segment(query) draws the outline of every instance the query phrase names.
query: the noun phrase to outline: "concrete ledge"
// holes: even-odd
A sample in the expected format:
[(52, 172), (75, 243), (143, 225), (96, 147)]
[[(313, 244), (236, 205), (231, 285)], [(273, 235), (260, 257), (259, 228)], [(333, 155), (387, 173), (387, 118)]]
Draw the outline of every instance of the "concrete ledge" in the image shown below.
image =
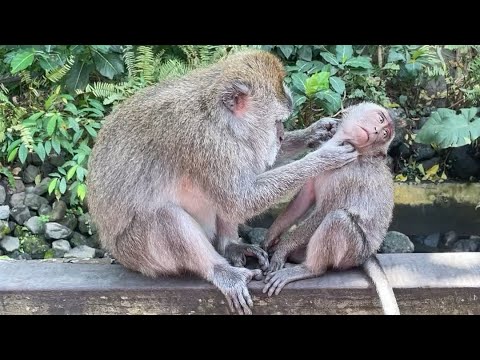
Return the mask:
[[(150, 279), (117, 265), (102, 264), (97, 262), (74, 263), (61, 263), (53, 261), (0, 261), (0, 314), (229, 314), (222, 294), (207, 282), (193, 278), (170, 278)], [(380, 254), (379, 258), (393, 286), (402, 314), (480, 314), (480, 253), (434, 253), (430, 254)], [(319, 278), (301, 281), (287, 285), (280, 295), (270, 298), (261, 293), (263, 282), (251, 282), (250, 287), (254, 302), (253, 314), (382, 314), (375, 291), (364, 274), (359, 269), (343, 272), (331, 272)]]

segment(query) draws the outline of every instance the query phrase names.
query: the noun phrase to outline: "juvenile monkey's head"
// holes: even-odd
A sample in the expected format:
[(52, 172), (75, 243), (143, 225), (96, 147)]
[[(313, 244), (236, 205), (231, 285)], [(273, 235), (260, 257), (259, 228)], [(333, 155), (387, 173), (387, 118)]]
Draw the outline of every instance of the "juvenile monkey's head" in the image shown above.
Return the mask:
[(351, 106), (346, 109), (342, 120), (335, 136), (338, 138), (340, 137), (345, 141), (350, 143), (356, 148), (359, 153), (364, 155), (379, 154), (386, 155), (389, 146), (394, 136), (395, 129), (393, 121), (385, 108), (374, 103), (364, 102), (357, 105)]
[(240, 52), (229, 57), (223, 62), (223, 73), (221, 83), (221, 99), (224, 109), (227, 113), (228, 124), (239, 138), (245, 138), (249, 141), (253, 139), (252, 146), (261, 147), (258, 153), (264, 153), (264, 160), (267, 165), (272, 165), (274, 162), (284, 136), (283, 122), (289, 117), (293, 109), (293, 100), (290, 92), (284, 83), (285, 71), (282, 63), (276, 56), (268, 52), (252, 50)]

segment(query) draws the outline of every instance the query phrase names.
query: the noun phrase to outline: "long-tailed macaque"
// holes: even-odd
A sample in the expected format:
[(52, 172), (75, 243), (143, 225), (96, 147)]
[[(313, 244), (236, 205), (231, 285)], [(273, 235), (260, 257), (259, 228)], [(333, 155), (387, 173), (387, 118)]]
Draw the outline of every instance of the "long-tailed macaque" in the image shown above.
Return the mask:
[[(264, 248), (273, 252), (266, 278), (263, 292), (269, 295), (278, 294), (285, 285), (293, 281), (320, 276), (330, 268), (345, 269), (362, 265), (376, 286), (385, 314), (399, 314), (398, 306), (392, 289), (375, 255), (385, 236), (392, 218), (394, 203), (392, 176), (386, 161), (388, 147), (394, 136), (394, 123), (385, 108), (368, 102), (347, 108), (334, 136), (330, 141), (335, 143), (344, 141), (353, 145), (359, 153), (358, 159), (341, 168), (323, 172), (307, 181), (294, 199), (272, 225), (268, 233)], [(302, 264), (290, 267), (282, 268), (290, 255)], [(313, 204), (315, 209), (305, 215)], [(299, 223), (289, 228), (300, 219)]]
[[(299, 188), (310, 178), (352, 162), (358, 155), (353, 146), (333, 141), (293, 163), (266, 171), (274, 162), (282, 142), (295, 149), (295, 142), (315, 143), (323, 124), (316, 124), (306, 131), (296, 132), (292, 138), (283, 131), (283, 122), (292, 112), (292, 97), (284, 85), (285, 72), (281, 61), (274, 55), (261, 51), (245, 51), (229, 56), (225, 60), (175, 79), (143, 89), (122, 103), (107, 117), (94, 146), (89, 162), (88, 187), (89, 210), (98, 228), (101, 244), (124, 266), (149, 276), (178, 275), (188, 272), (210, 281), (224, 294), (231, 310), (250, 315), (253, 304), (247, 286), (251, 278), (259, 279), (268, 267), (268, 256), (260, 247), (240, 243), (237, 232), (238, 224), (268, 208), (288, 192)], [(257, 257), (261, 268), (252, 270), (242, 267), (244, 255)]]

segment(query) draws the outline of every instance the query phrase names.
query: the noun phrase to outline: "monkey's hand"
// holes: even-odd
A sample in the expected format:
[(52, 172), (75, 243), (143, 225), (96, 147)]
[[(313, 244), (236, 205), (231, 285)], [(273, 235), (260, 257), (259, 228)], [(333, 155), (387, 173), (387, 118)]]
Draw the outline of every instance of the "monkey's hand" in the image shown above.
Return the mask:
[(330, 140), (335, 133), (338, 125), (338, 120), (333, 118), (322, 118), (309, 126), (306, 130), (307, 134), (307, 146), (310, 148), (317, 148), (326, 141)]
[(341, 140), (335, 139), (331, 139), (324, 144), (321, 148), (306, 156), (318, 156), (322, 165), (323, 170), (331, 170), (339, 168), (357, 159), (358, 153), (354, 147), (350, 144)]
[(272, 257), (268, 268), (264, 273), (264, 275), (267, 275), (272, 273), (278, 271), (283, 268), (286, 262), (287, 256), (288, 255), (281, 250), (283, 249), (278, 249), (278, 250), (274, 252)]
[(252, 314), (251, 308), (253, 304), (247, 285), (253, 278), (258, 280), (262, 278), (261, 269), (251, 270), (243, 268), (237, 268), (227, 265), (218, 265), (214, 267), (213, 280), (213, 284), (224, 294), (231, 312), (237, 312), (241, 315), (248, 315)]
[(263, 289), (263, 293), (266, 293), (268, 290), (268, 296), (272, 296), (273, 294), (278, 295), (285, 285), (291, 282), (315, 277), (318, 276), (303, 265), (296, 265), (296, 266), (285, 268), (269, 274), (266, 277), (264, 281), (266, 284)]
[(268, 254), (262, 249), (256, 245), (248, 244), (240, 243), (242, 244), (232, 242), (227, 245), (225, 249), (225, 257), (233, 266), (238, 267), (244, 267), (246, 263), (246, 256), (252, 256), (257, 258), (261, 269), (264, 271), (269, 267)]

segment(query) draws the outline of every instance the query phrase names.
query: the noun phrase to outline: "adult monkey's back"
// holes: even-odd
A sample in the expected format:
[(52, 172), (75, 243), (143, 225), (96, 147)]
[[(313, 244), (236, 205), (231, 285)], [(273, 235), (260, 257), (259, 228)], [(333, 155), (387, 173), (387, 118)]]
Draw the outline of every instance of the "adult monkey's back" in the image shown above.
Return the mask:
[(299, 187), (309, 178), (324, 170), (340, 167), (357, 158), (352, 146), (335, 144), (327, 146), (309, 154), (299, 161), (265, 172), (274, 162), (284, 136), (282, 123), (292, 112), (292, 98), (283, 85), (284, 71), (281, 62), (272, 54), (259, 51), (248, 51), (235, 54), (223, 61), (180, 78), (144, 89), (119, 105), (107, 118), (99, 134), (89, 161), (88, 202), (89, 210), (98, 226), (101, 244), (124, 266), (150, 276), (177, 274), (191, 272), (213, 283), (226, 297), (230, 307), (241, 313), (251, 313), (252, 302), (246, 285), (251, 279), (261, 277), (261, 270), (252, 270), (241, 267), (245, 255), (256, 255), (263, 270), (269, 265), (266, 253), (258, 247), (238, 243), (237, 227), (239, 223), (271, 206), (289, 191)]

